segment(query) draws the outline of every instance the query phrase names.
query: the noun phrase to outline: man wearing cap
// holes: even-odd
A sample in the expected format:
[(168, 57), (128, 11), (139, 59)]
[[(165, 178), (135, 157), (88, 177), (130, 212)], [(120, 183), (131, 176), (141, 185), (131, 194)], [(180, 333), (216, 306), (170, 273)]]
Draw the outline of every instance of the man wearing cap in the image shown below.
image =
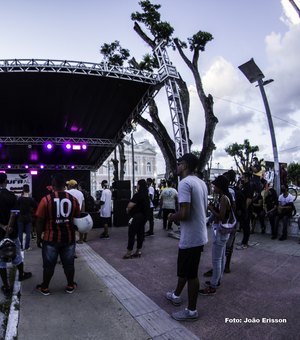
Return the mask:
[[(67, 192), (76, 198), (79, 204), (80, 210), (82, 212), (86, 211), (85, 210), (85, 202), (83, 193), (79, 190), (76, 188), (78, 188), (78, 184), (76, 180), (72, 179), (66, 182), (68, 189), (65, 191)], [(86, 242), (87, 234), (79, 233), (79, 239), (77, 242), (77, 243), (82, 244), (85, 239)]]
[[(0, 236), (0, 240), (1, 240), (8, 236), (12, 239), (16, 246), (16, 256), (11, 263), (16, 266), (19, 272), (19, 281), (25, 280), (31, 277), (32, 273), (24, 271), (24, 266), (21, 251), (20, 241), (19, 241), (18, 237), (17, 216), (19, 212), (17, 208), (17, 198), (14, 193), (10, 192), (7, 188), (7, 175), (4, 173), (0, 173)], [(9, 295), (12, 291), (12, 287), (10, 287), (8, 278), (7, 273), (7, 262), (0, 260), (0, 274), (3, 284), (1, 288), (4, 294)]]
[(108, 181), (106, 180), (102, 180), (101, 185), (103, 189), (101, 194), (100, 203), (101, 206), (100, 211), (101, 222), (104, 228), (103, 234), (102, 232), (99, 238), (104, 239), (109, 239), (110, 237), (108, 231), (108, 227), (111, 226), (111, 203), (112, 195), (111, 191), (108, 187)]
[(184, 310), (172, 314), (173, 318), (179, 321), (194, 321), (198, 319), (198, 313), (196, 309), (199, 285), (198, 274), (198, 268), (203, 247), (208, 241), (206, 223), (206, 218), (208, 198), (207, 187), (205, 183), (194, 174), (196, 168), (198, 163), (198, 158), (190, 152), (177, 159), (177, 173), (181, 178), (178, 188), (178, 193), (179, 211), (169, 215), (168, 220), (171, 222), (180, 222), (181, 229), (177, 263), (177, 273), (178, 279), (176, 289), (172, 292), (166, 293), (166, 297), (173, 305), (180, 305), (182, 301), (180, 295), (186, 283), (188, 284), (188, 307)]

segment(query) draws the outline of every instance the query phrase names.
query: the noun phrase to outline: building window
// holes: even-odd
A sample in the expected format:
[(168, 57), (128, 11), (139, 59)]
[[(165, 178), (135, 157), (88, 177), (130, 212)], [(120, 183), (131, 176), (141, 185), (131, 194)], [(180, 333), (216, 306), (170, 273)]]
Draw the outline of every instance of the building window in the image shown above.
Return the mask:
[(134, 164), (134, 168), (135, 172), (138, 172), (138, 164), (135, 160)]
[(147, 173), (151, 173), (152, 171), (151, 163), (149, 162), (147, 162)]

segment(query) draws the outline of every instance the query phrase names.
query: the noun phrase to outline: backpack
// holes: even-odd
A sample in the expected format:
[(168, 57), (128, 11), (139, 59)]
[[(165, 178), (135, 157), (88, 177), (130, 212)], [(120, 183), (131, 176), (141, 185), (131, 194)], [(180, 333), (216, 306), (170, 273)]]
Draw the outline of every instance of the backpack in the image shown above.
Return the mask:
[(158, 189), (154, 189), (154, 197), (152, 201), (155, 208), (158, 206), (159, 202), (159, 200), (160, 194)]

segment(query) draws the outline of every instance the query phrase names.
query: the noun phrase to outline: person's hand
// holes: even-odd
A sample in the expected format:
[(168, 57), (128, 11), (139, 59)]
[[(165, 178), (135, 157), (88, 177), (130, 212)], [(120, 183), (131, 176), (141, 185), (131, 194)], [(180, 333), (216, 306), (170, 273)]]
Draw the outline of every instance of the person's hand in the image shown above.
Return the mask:
[(37, 246), (38, 248), (42, 248), (42, 239), (41, 238), (37, 238)]

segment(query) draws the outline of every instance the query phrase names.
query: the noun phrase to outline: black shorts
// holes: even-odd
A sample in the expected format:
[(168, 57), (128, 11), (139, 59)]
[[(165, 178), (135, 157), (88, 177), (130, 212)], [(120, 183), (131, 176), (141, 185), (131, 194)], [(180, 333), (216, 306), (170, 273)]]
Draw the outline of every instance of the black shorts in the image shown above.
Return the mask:
[(111, 217), (103, 217), (99, 218), (101, 219), (101, 226), (106, 225), (108, 225), (108, 227), (111, 227), (112, 223), (112, 221)]
[(177, 276), (181, 278), (190, 279), (194, 279), (198, 277), (198, 270), (201, 254), (203, 250), (203, 246), (199, 246), (197, 247), (190, 248), (184, 249), (179, 249), (178, 253), (177, 266)]

